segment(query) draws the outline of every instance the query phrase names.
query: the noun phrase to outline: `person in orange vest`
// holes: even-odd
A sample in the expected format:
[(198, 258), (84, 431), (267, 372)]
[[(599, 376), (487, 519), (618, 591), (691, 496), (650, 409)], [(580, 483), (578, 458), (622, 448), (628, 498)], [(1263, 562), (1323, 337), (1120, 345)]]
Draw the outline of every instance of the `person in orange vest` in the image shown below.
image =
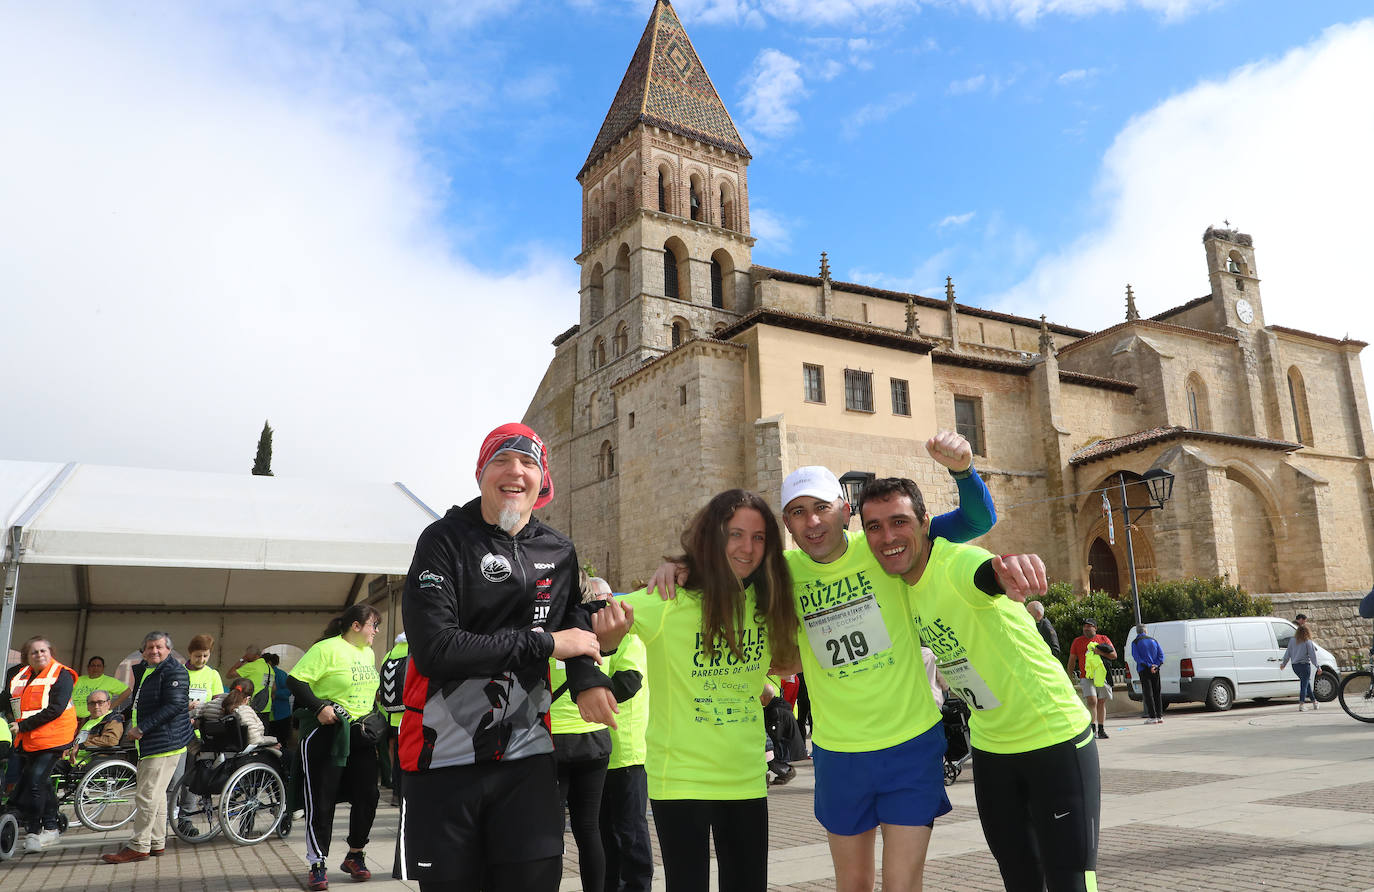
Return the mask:
[(28, 665), (12, 677), (9, 692), (12, 716), (10, 728), (23, 761), (15, 799), (28, 833), (24, 845), (25, 852), (38, 852), (58, 839), (58, 805), (53, 787), (49, 780), (55, 762), (76, 737), (77, 719), (72, 697), (78, 673), (54, 659), (50, 642), (40, 636), (26, 642)]

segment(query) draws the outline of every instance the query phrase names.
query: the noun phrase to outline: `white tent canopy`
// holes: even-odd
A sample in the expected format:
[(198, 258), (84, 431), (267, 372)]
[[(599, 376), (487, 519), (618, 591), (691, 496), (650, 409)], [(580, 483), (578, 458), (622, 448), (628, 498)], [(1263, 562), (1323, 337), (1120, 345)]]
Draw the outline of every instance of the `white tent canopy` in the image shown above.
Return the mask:
[[(91, 465), (0, 461), (0, 512), (6, 521), (4, 614), (0, 618), (0, 645), (8, 641), (14, 611), (27, 631), (47, 635), (73, 661), (83, 658), (88, 620), (95, 614), (98, 629), (109, 627), (112, 649), (127, 651), (126, 633), (112, 617), (121, 614), (310, 614), (304, 622), (313, 628), (322, 625), (319, 615), (336, 613), (357, 600), (366, 600), (385, 576), (406, 574), (419, 532), (438, 515), (401, 485), (171, 471)], [(246, 638), (268, 645), (271, 629)], [(48, 629), (53, 626), (71, 634), (70, 645)], [(203, 618), (187, 622), (188, 629), (207, 625)], [(259, 619), (258, 626), (282, 624)]]

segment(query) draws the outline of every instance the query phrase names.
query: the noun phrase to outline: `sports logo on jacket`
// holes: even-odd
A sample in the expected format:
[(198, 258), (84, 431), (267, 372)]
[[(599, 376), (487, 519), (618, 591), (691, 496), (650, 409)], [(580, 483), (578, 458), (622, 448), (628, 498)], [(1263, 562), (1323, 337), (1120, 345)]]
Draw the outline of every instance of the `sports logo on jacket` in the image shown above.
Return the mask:
[(418, 583), (420, 588), (438, 588), (442, 587), (444, 580), (443, 576), (432, 571), (426, 570), (420, 573), (418, 577)]
[(488, 553), (481, 559), (481, 571), (485, 579), (494, 583), (502, 582), (510, 577), (512, 570), (510, 562), (505, 556)]

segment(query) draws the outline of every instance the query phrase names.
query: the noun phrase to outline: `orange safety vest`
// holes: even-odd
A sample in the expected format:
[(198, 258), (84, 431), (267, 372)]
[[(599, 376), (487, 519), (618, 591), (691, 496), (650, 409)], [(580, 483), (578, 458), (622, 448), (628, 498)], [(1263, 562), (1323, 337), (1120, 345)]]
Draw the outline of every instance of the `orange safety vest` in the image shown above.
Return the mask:
[[(10, 695), (13, 711), (21, 722), (39, 713), (48, 706), (51, 688), (63, 672), (71, 673), (74, 683), (78, 676), (73, 670), (53, 660), (45, 670), (34, 677), (31, 667), (25, 666), (11, 681)], [(74, 704), (69, 700), (65, 709), (57, 718), (30, 731), (19, 731), (15, 741), (25, 752), (36, 752), (68, 745), (74, 740), (77, 729), (77, 718)]]

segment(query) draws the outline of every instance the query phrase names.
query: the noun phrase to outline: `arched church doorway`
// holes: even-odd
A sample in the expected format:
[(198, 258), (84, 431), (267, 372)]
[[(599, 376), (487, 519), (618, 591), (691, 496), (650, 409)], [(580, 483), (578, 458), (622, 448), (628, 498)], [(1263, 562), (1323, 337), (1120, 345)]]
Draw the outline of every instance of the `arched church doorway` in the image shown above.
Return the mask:
[(1100, 590), (1116, 595), (1121, 595), (1120, 574), (1116, 558), (1112, 549), (1102, 538), (1097, 537), (1090, 547), (1089, 556), (1090, 571), (1089, 578), (1090, 589), (1094, 591)]

